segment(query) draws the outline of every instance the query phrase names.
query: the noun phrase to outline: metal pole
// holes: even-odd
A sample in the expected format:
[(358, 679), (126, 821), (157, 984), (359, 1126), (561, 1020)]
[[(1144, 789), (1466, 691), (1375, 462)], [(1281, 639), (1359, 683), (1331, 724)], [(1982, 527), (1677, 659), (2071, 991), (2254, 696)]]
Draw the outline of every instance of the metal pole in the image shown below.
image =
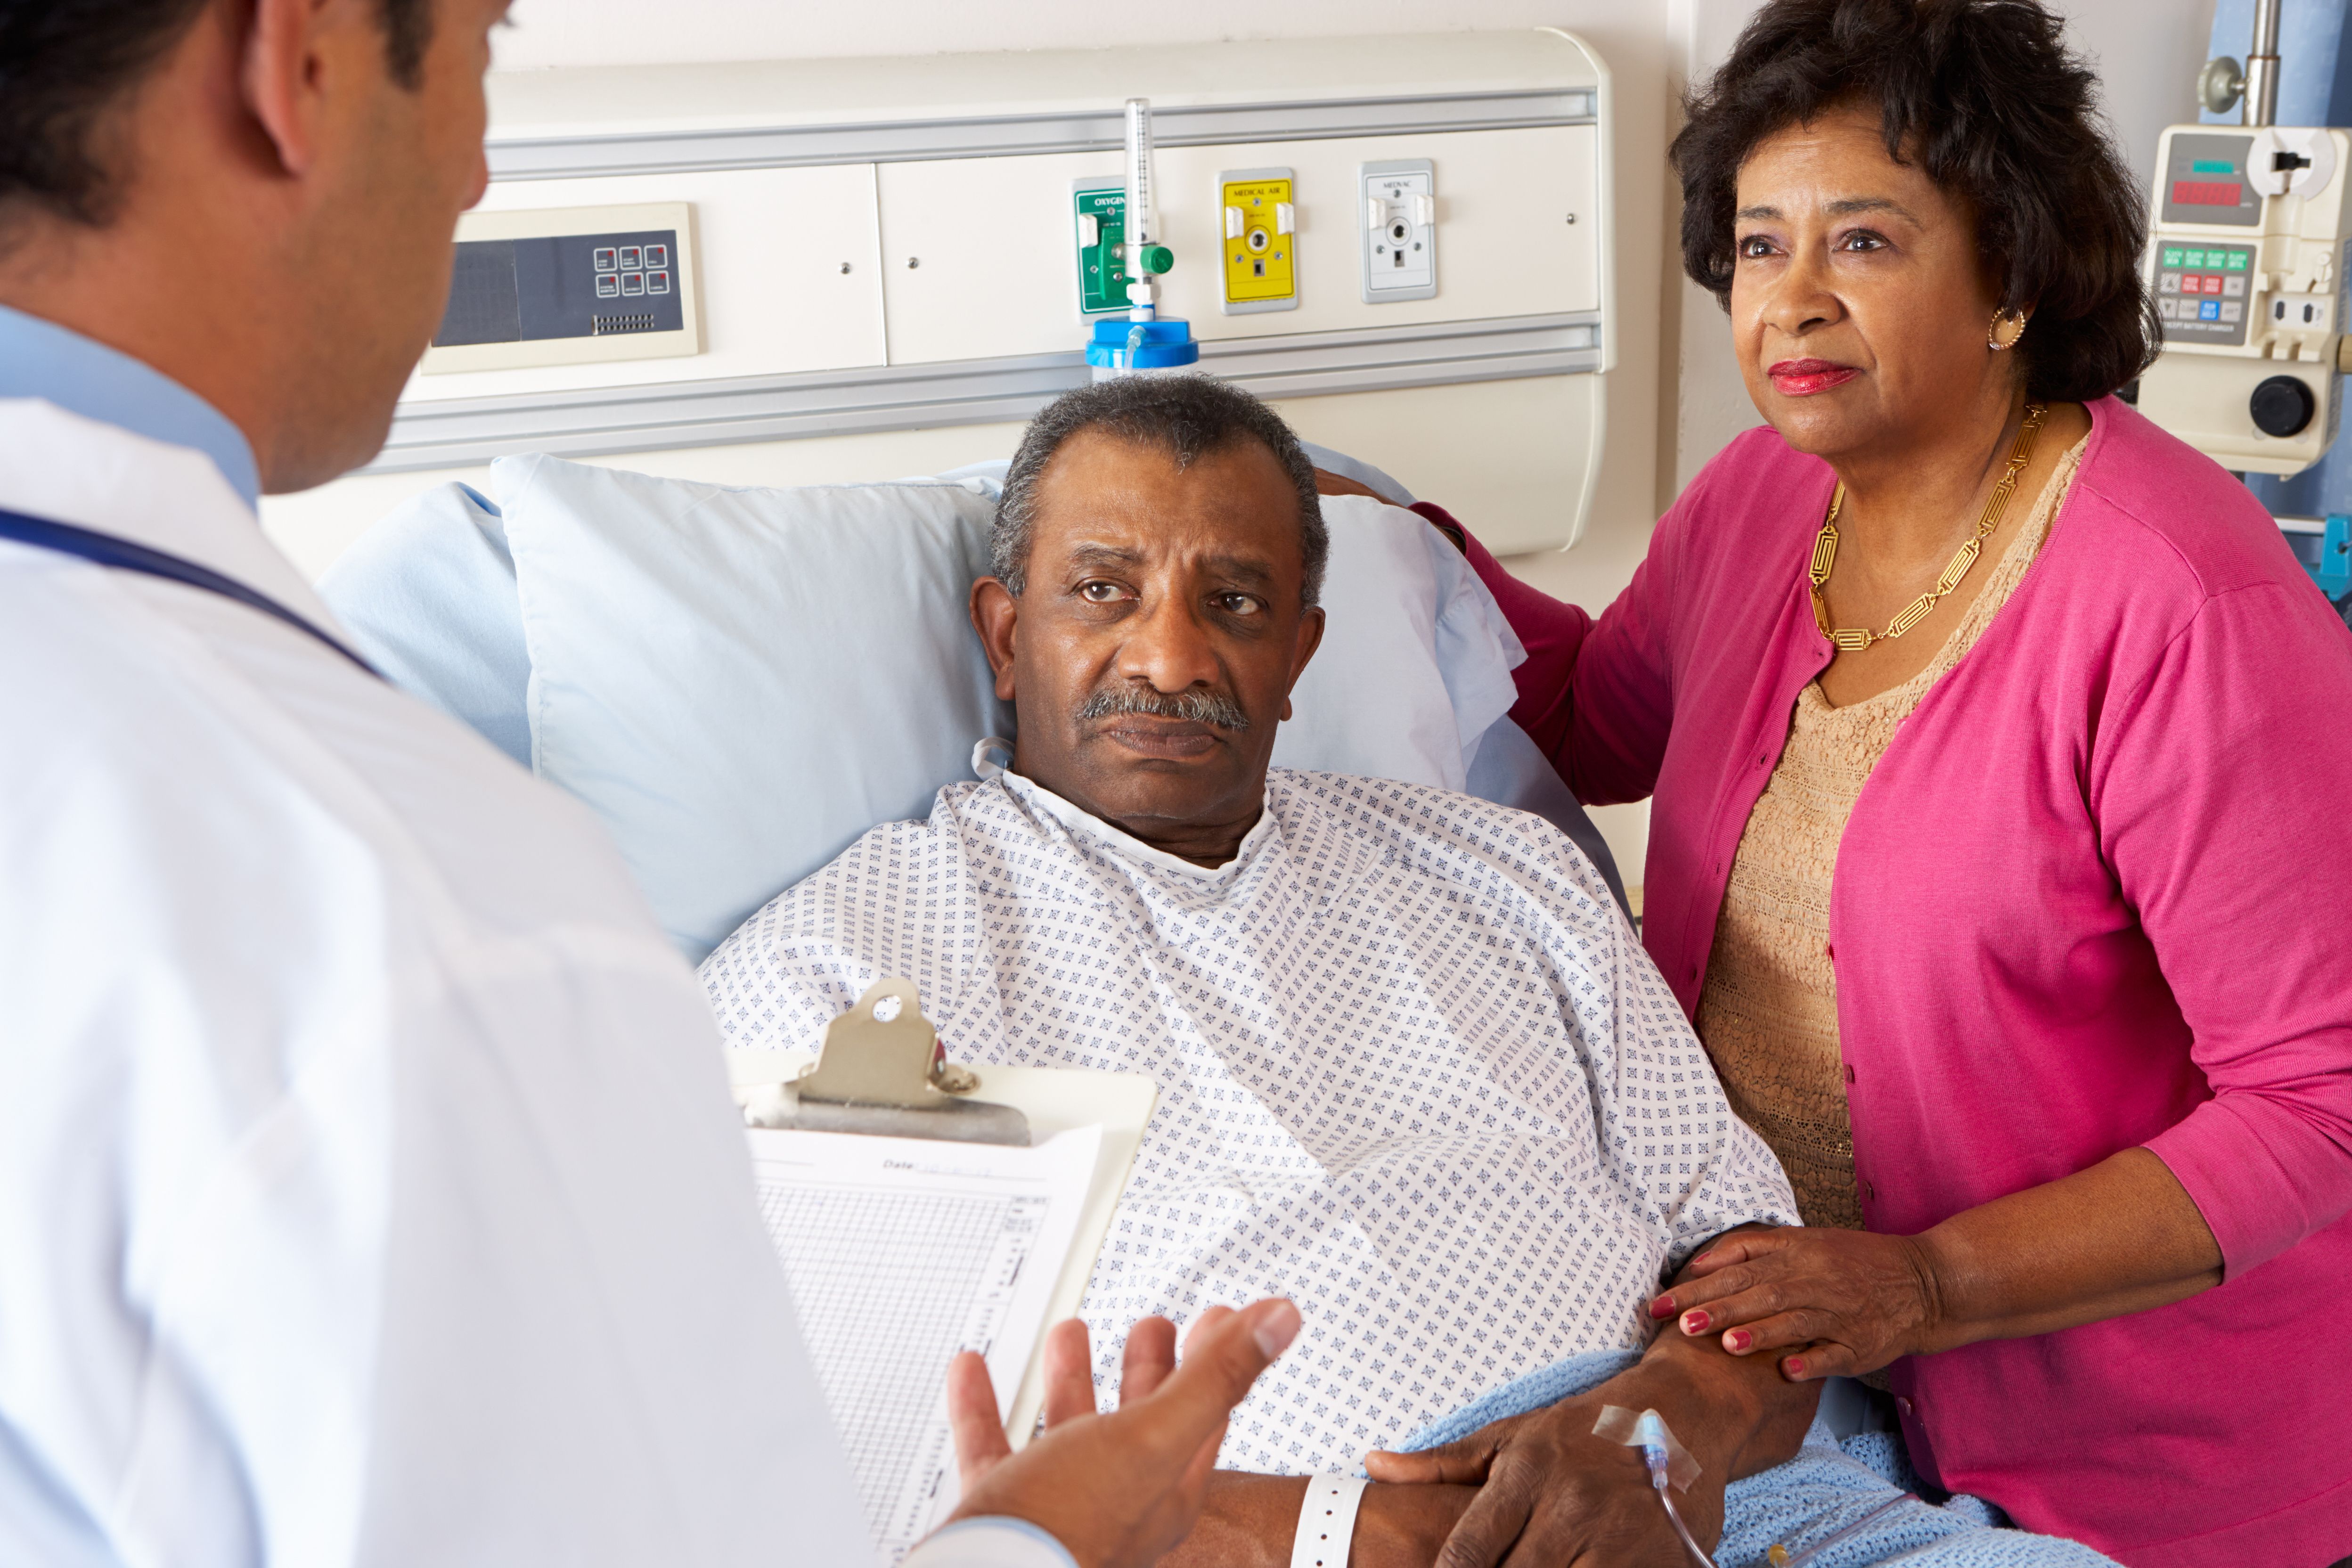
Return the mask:
[(2275, 122), (2279, 65), (2278, 47), (2281, 0), (2255, 0), (2252, 47), (2246, 63), (2242, 123), (2249, 126), (2268, 126)]

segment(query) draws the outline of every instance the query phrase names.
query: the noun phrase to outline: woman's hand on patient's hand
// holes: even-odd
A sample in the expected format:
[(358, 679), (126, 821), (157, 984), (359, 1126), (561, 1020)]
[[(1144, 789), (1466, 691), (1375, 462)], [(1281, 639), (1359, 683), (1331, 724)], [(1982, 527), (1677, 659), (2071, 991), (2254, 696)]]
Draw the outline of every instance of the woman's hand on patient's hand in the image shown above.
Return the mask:
[(1144, 1319), (1129, 1332), (1123, 1359), (1119, 1409), (1097, 1415), (1086, 1328), (1076, 1319), (1053, 1325), (1045, 1344), (1045, 1431), (1016, 1455), (1011, 1451), (983, 1359), (968, 1351), (955, 1358), (949, 1370), (949, 1402), (963, 1489), (953, 1517), (1009, 1516), (1039, 1525), (1063, 1542), (1082, 1568), (1148, 1568), (1183, 1539), (1197, 1520), (1231, 1410), (1299, 1331), (1300, 1317), (1292, 1303), (1275, 1299), (1243, 1309), (1211, 1308), (1195, 1320), (1178, 1366), (1175, 1330), (1165, 1319)]
[(1915, 1238), (1840, 1229), (1792, 1228), (1742, 1230), (1719, 1237), (1686, 1267), (1671, 1289), (1654, 1300), (1649, 1311), (1691, 1337), (1716, 1335), (1733, 1355), (1777, 1354), (1783, 1374), (1795, 1382), (1874, 1371), (1904, 1355), (1946, 1348), (1936, 1342), (1942, 1311), (1936, 1272), (1927, 1250)]

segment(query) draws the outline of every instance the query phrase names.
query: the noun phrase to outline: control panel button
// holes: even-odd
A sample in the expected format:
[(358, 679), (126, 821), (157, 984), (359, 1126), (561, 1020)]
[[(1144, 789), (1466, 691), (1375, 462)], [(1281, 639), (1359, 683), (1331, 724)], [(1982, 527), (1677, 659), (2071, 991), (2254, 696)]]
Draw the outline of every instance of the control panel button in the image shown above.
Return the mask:
[(663, 268), (670, 265), (667, 245), (657, 244), (644, 247), (644, 265), (649, 268)]
[(2175, 297), (2160, 297), (2158, 301), (2158, 313), (2161, 319), (2168, 321), (2178, 320), (2181, 302)]
[(2220, 305), (2220, 320), (2226, 323), (2237, 322), (2242, 319), (2243, 306), (2241, 301), (2226, 300)]
[(2310, 423), (2316, 410), (2316, 401), (2310, 388), (2299, 378), (2277, 374), (2257, 384), (2250, 399), (2250, 414), (2258, 429), (2272, 437), (2284, 438), (2300, 434)]
[[(643, 272), (628, 272), (621, 275), (622, 292), (625, 296), (634, 296), (642, 294), (645, 290), (645, 278)], [(2213, 307), (2218, 311), (2218, 304)]]
[(2242, 299), (2245, 292), (2246, 279), (2242, 275), (2224, 277), (2222, 293), (2226, 299)]
[(637, 247), (621, 247), (619, 252), (619, 267), (625, 272), (638, 270), (644, 266), (641, 248)]
[(646, 279), (646, 293), (656, 295), (664, 295), (670, 292), (670, 273), (663, 270), (647, 272)]
[(597, 247), (593, 252), (593, 264), (595, 270), (602, 272), (614, 271), (616, 265), (616, 248), (609, 247)]
[(597, 298), (607, 299), (617, 297), (620, 289), (620, 280), (618, 276), (609, 272), (598, 274), (594, 280)]
[[(2201, 300), (2199, 305), (2199, 321), (2219, 321), (2221, 305), (2219, 300)], [(635, 292), (635, 290), (627, 287), (631, 279), (625, 278), (625, 291)]]
[(2180, 277), (2177, 272), (2166, 271), (2158, 277), (2158, 295), (2169, 295), (2178, 294), (2180, 290)]

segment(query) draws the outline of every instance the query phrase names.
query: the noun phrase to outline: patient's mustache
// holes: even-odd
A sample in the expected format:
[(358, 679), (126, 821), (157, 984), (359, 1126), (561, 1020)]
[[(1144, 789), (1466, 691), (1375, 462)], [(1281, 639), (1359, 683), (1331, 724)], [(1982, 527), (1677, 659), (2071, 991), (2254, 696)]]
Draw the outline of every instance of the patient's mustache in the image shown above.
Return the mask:
[(1133, 685), (1098, 691), (1078, 710), (1077, 719), (1083, 721), (1130, 715), (1146, 715), (1208, 724), (1236, 732), (1250, 728), (1250, 719), (1231, 698), (1213, 690), (1192, 689), (1174, 694), (1162, 693), (1148, 686)]

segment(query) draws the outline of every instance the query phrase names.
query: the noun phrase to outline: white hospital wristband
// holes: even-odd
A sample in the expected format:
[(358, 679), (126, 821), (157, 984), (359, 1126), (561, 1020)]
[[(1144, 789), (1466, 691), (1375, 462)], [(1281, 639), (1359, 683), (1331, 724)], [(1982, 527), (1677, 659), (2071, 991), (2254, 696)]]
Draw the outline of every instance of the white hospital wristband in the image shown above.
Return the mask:
[(1289, 1568), (1346, 1568), (1355, 1523), (1366, 1480), (1353, 1477), (1317, 1476), (1309, 1478), (1295, 1537)]

